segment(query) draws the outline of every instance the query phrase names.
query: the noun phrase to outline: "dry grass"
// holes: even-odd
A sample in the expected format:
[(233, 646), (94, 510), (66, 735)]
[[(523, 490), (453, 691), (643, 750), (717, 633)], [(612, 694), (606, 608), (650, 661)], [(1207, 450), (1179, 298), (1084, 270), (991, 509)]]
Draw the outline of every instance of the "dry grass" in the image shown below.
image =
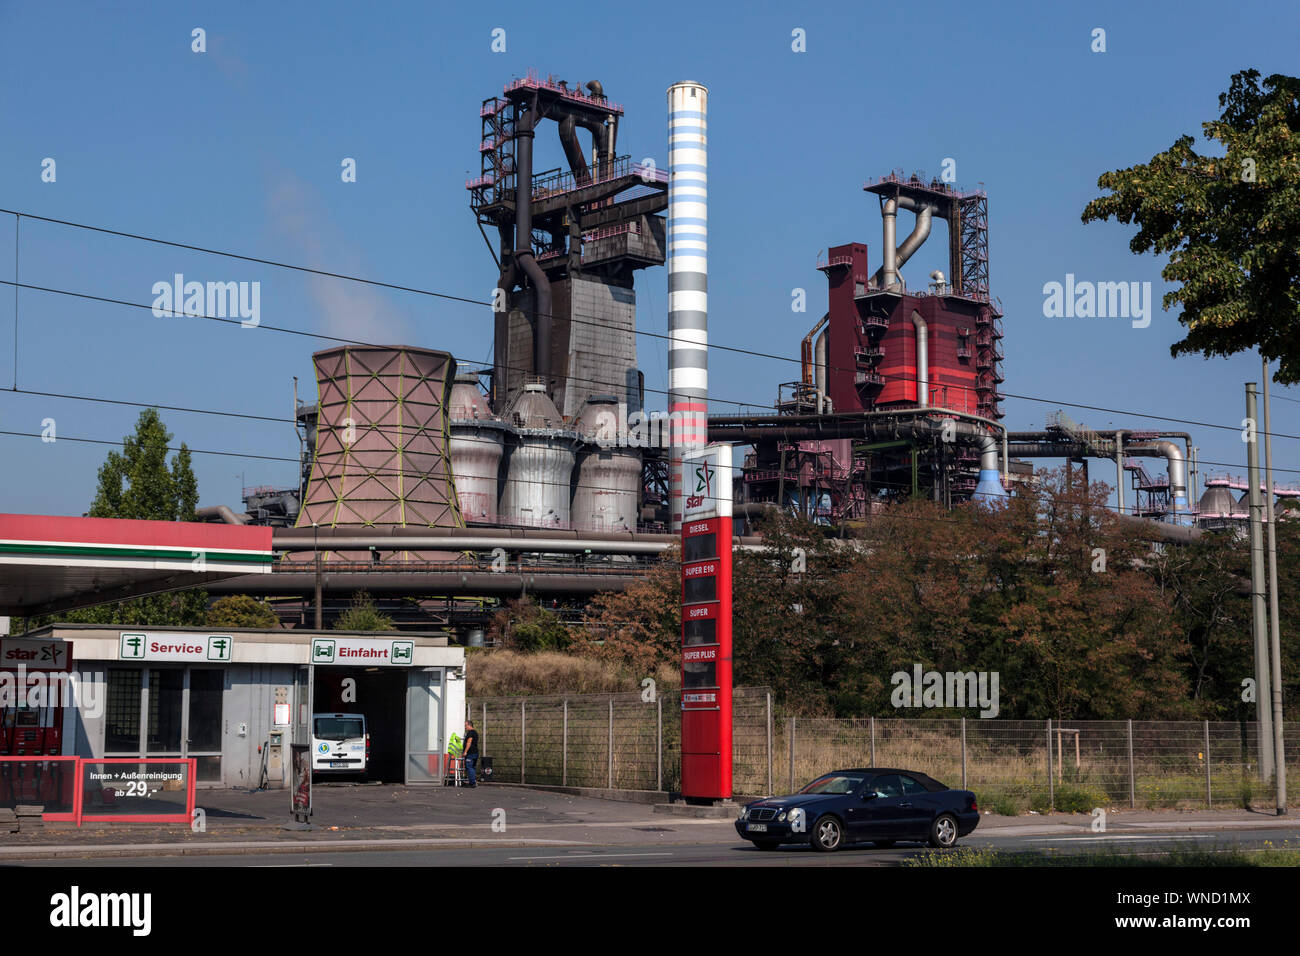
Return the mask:
[(505, 649), (473, 650), (468, 656), (466, 670), (470, 698), (578, 694), (604, 694), (640, 691), (642, 678), (652, 676), (663, 691), (679, 682), (676, 668), (662, 667), (658, 673), (650, 675), (631, 675), (606, 662), (591, 658), (558, 652), (523, 653)]

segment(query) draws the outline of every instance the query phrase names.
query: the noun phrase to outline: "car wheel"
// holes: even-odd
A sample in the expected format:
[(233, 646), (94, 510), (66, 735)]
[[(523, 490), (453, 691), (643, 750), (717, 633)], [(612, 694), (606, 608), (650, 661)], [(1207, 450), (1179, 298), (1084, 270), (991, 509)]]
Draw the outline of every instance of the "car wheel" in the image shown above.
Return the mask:
[(768, 851), (777, 849), (780, 845), (780, 841), (776, 840), (754, 840), (753, 843), (756, 848), (760, 850)]
[(841, 823), (835, 816), (825, 815), (815, 822), (812, 835), (812, 845), (815, 850), (829, 852), (839, 849), (843, 841), (843, 829)]
[(873, 842), (874, 846), (883, 849), (891, 848), (898, 842), (894, 840), (877, 840)]
[(957, 842), (958, 832), (956, 819), (949, 814), (943, 814), (936, 818), (931, 827), (929, 842), (934, 848), (950, 848)]

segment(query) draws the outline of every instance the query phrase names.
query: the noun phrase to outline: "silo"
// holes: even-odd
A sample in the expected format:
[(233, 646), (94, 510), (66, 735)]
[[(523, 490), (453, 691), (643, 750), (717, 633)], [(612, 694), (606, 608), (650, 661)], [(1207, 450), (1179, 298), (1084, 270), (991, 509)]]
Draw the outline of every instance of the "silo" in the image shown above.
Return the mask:
[(515, 431), (516, 439), (509, 451), (507, 474), (500, 502), (500, 519), (502, 523), (534, 527), (568, 528), (570, 523), (570, 486), (578, 441), (576, 432), (566, 427), (562, 418), (540, 383), (527, 383), (506, 411), (505, 420)]
[(590, 396), (576, 427), (584, 443), (579, 450), (577, 476), (572, 502), (572, 527), (578, 530), (599, 531), (635, 531), (640, 499), (642, 471), (639, 450), (620, 445), (620, 436), (627, 436), (626, 421), (622, 420), (625, 410), (612, 395)]
[(1198, 512), (1202, 518), (1223, 518), (1230, 517), (1237, 512), (1237, 507), (1230, 489), (1221, 485), (1214, 485), (1206, 488), (1198, 504)]
[(500, 467), (505, 447), (507, 426), (492, 414), (485, 397), (479, 388), (477, 374), (456, 376), (449, 402), (450, 434), (450, 453), (456, 493), (462, 516), (468, 523), (491, 524), (496, 522)]

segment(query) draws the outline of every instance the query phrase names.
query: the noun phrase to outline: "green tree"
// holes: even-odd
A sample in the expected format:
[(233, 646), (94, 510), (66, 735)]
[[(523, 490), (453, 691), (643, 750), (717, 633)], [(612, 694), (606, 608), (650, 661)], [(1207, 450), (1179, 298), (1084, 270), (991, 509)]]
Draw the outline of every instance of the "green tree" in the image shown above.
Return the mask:
[(1089, 202), (1082, 215), (1083, 222), (1111, 219), (1140, 226), (1130, 243), (1132, 252), (1169, 255), (1161, 277), (1180, 286), (1164, 296), (1165, 309), (1181, 303), (1180, 321), (1188, 330), (1185, 338), (1171, 346), (1172, 355), (1226, 356), (1257, 347), (1266, 360), (1281, 360), (1275, 380), (1285, 384), (1300, 382), (1300, 338), (1294, 334), (1300, 319), (1300, 297), (1294, 292), (1300, 281), (1300, 78), (1274, 73), (1260, 84), (1258, 71), (1248, 70), (1232, 75), (1230, 90), (1219, 97), (1222, 116), (1202, 124), (1205, 137), (1224, 151), (1222, 157), (1196, 153), (1192, 136), (1185, 135), (1146, 163), (1101, 174), (1096, 185), (1112, 193)]
[(615, 663), (631, 674), (646, 676), (654, 674), (662, 667), (680, 667), (681, 625), (680, 606), (681, 596), (680, 551), (674, 547), (661, 556), (645, 576), (634, 579), (625, 589), (595, 594), (584, 615), (589, 643), (583, 645), (583, 651), (593, 657)]
[(334, 625), (334, 629), (352, 631), (390, 631), (394, 629), (394, 622), (392, 618), (379, 612), (372, 597), (364, 591), (359, 591), (354, 594), (349, 607), (337, 620)]
[(208, 626), (225, 628), (236, 627), (274, 629), (279, 627), (279, 620), (273, 608), (264, 601), (256, 599), (249, 595), (241, 594), (226, 596), (215, 601), (207, 611), (206, 622)]
[(123, 452), (111, 451), (99, 471), (97, 493), (88, 513), (88, 517), (98, 517), (174, 521), (194, 521), (198, 500), (197, 482), (192, 470), (190, 451), (183, 443), (169, 465), (167, 459), (172, 434), (168, 432), (157, 410), (152, 408), (141, 411), (134, 435), (123, 438)]
[[(183, 443), (169, 464), (167, 459), (171, 437), (155, 408), (141, 411), (134, 434), (123, 438), (123, 452), (111, 451), (99, 470), (97, 492), (88, 513), (89, 517), (193, 522), (199, 493), (188, 448)], [(141, 598), (57, 615), (58, 619), (74, 622), (147, 626), (203, 626), (206, 620), (207, 596), (202, 590), (188, 590)]]
[(492, 626), (493, 638), (503, 646), (524, 652), (566, 650), (572, 640), (567, 628), (555, 613), (538, 605), (530, 598), (523, 598), (512, 602), (494, 616)]

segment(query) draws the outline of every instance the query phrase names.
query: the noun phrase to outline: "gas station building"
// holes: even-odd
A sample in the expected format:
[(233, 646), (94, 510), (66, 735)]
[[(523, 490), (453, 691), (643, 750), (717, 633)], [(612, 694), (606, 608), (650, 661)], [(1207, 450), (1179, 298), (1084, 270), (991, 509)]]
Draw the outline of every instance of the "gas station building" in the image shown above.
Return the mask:
[[(371, 742), (369, 778), (394, 782), (442, 784), (449, 734), (462, 732), (465, 713), (464, 652), (441, 633), (179, 628), (57, 623), (20, 635), (0, 636), (0, 755), (160, 758), (194, 758), (198, 787), (258, 787), (265, 773), (271, 787), (290, 784), (290, 743), (310, 743), (313, 713), (364, 713)], [(132, 597), (171, 591), (250, 573), (270, 573), (275, 560), (269, 528), (167, 522), (0, 514), (0, 614), (30, 617)]]
[(35, 708), (6, 708), (0, 751), (102, 757), (195, 758), (198, 787), (258, 787), (261, 780), (264, 748), (267, 776), (272, 787), (289, 785), (289, 744), (310, 742), (311, 714), (326, 712), (364, 713), (371, 740), (370, 779), (393, 782), (441, 784), (448, 735), (462, 732), (465, 709), (464, 650), (437, 634), (245, 629), (132, 628), (115, 625), (57, 624), (14, 638), (0, 638), (0, 669), (13, 674), (15, 652), (68, 662), (72, 693)]

